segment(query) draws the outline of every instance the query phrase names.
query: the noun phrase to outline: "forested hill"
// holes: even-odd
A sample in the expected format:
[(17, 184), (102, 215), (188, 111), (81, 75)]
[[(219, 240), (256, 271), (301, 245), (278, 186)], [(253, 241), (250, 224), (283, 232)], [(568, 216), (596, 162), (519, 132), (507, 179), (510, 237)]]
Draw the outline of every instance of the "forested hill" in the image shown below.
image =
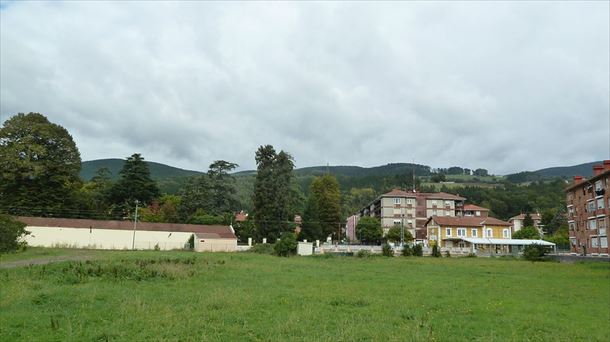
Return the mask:
[[(317, 176), (327, 174), (331, 174), (337, 176), (360, 177), (379, 176), (392, 176), (396, 175), (409, 174), (414, 171), (416, 176), (427, 176), (431, 174), (431, 170), (430, 166), (406, 163), (392, 163), (384, 165), (373, 167), (347, 166), (318, 166), (298, 168), (293, 171), (296, 176)], [(235, 172), (234, 176), (247, 176), (255, 174), (253, 170)]]
[(575, 175), (587, 177), (587, 178), (592, 176), (592, 169), (594, 165), (604, 163), (601, 161), (597, 161), (571, 166), (553, 167), (541, 169), (536, 171), (526, 171), (508, 175), (506, 177), (510, 182), (517, 183), (550, 179), (558, 177), (570, 180)]
[[(114, 180), (118, 179), (119, 173), (123, 166), (125, 161), (122, 159), (113, 158), (111, 159), (102, 159), (82, 162), (82, 166), (80, 174), (81, 179), (86, 180), (90, 180), (100, 168), (108, 168), (112, 174), (112, 179)], [(151, 179), (160, 180), (171, 178), (186, 177), (202, 174), (202, 172), (182, 169), (159, 163), (147, 161), (151, 175)]]

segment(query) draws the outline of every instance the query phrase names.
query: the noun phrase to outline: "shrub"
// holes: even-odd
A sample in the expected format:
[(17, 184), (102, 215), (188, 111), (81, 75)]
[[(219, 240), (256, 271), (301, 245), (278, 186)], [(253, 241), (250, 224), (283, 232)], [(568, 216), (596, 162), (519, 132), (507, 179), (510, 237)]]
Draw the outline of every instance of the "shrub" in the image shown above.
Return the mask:
[(403, 247), (402, 254), (404, 256), (411, 256), (413, 255), (413, 251), (412, 247), (408, 245), (404, 245)]
[(369, 250), (361, 249), (356, 253), (356, 257), (361, 258), (367, 258), (371, 256), (371, 252)]
[(441, 257), (441, 254), (440, 249), (436, 243), (432, 248), (432, 256), (435, 257)]
[(391, 246), (387, 243), (384, 243), (382, 247), (382, 255), (387, 257), (391, 257), (394, 255), (394, 251)]
[(12, 218), (10, 215), (0, 214), (0, 253), (16, 251), (25, 249), (27, 245), (25, 241), (21, 238), (30, 233), (24, 229), (27, 226), (23, 223)]
[(274, 245), (272, 244), (254, 244), (248, 251), (253, 253), (262, 254), (268, 254), (270, 255), (274, 253)]
[(537, 244), (533, 244), (531, 245), (525, 246), (523, 254), (523, 256), (526, 260), (535, 261), (542, 261), (546, 259), (545, 256), (547, 252), (547, 248), (544, 246)]
[(416, 256), (423, 256), (423, 250), (422, 245), (418, 244), (416, 244), (413, 248), (413, 255)]
[(274, 250), (276, 255), (281, 256), (287, 257), (291, 255), (296, 254), (297, 245), (298, 245), (295, 234), (293, 233), (283, 233), (281, 240), (275, 243)]
[(188, 241), (188, 247), (190, 250), (194, 250), (194, 239), (195, 237), (193, 233), (189, 238)]
[(448, 249), (445, 253), (445, 257), (451, 257), (451, 255)]

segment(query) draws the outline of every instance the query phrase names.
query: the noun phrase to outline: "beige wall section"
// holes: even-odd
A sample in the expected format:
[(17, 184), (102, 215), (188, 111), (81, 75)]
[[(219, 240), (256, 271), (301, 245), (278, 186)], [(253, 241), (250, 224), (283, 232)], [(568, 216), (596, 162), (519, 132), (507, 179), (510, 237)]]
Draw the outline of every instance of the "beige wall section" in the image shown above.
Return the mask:
[[(27, 243), (32, 246), (52, 247), (57, 246), (80, 248), (105, 249), (131, 249), (132, 245), (133, 231), (120, 230), (78, 228), (42, 227), (28, 226), (26, 229), (32, 233), (26, 237)], [(154, 249), (157, 244), (161, 250), (182, 249), (192, 234), (184, 232), (152, 231), (140, 231), (136, 230), (135, 239), (135, 249)]]
[(195, 238), (195, 251), (200, 252), (235, 252), (237, 249), (237, 239), (203, 238)]

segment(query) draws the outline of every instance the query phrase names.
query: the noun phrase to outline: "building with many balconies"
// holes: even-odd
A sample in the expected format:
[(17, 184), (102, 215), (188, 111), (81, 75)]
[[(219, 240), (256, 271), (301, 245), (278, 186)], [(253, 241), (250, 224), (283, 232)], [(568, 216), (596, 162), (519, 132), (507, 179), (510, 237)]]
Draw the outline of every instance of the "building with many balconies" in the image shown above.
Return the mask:
[(571, 248), (571, 252), (583, 255), (592, 255), (607, 256), (609, 255), (607, 230), (610, 223), (610, 198), (609, 194), (610, 186), (610, 160), (605, 160), (602, 165), (595, 165), (593, 169), (593, 175), (590, 179), (586, 179), (581, 176), (575, 176), (573, 184), (566, 188), (566, 198), (570, 244)]

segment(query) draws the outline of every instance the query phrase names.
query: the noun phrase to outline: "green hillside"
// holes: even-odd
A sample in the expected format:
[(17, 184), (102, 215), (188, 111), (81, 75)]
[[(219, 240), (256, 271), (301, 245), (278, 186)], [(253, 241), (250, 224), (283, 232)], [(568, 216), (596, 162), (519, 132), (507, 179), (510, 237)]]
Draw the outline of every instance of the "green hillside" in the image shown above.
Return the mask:
[[(124, 163), (124, 159), (111, 158), (113, 159), (102, 159), (82, 162), (82, 166), (80, 174), (81, 179), (85, 180), (89, 180), (94, 176), (98, 169), (106, 167), (111, 171), (113, 180), (119, 179), (118, 178), (119, 173), (122, 168)], [(202, 174), (202, 172), (182, 169), (155, 162), (147, 161), (151, 173), (151, 177), (156, 180), (164, 180), (169, 178), (184, 177), (188, 177)]]
[(578, 175), (586, 177), (592, 177), (592, 169), (594, 165), (603, 163), (603, 161), (596, 161), (572, 166), (551, 167), (542, 169), (535, 171), (525, 171), (508, 175), (507, 174), (506, 179), (514, 183), (519, 183), (550, 179), (558, 177), (566, 179), (570, 179), (574, 176)]

